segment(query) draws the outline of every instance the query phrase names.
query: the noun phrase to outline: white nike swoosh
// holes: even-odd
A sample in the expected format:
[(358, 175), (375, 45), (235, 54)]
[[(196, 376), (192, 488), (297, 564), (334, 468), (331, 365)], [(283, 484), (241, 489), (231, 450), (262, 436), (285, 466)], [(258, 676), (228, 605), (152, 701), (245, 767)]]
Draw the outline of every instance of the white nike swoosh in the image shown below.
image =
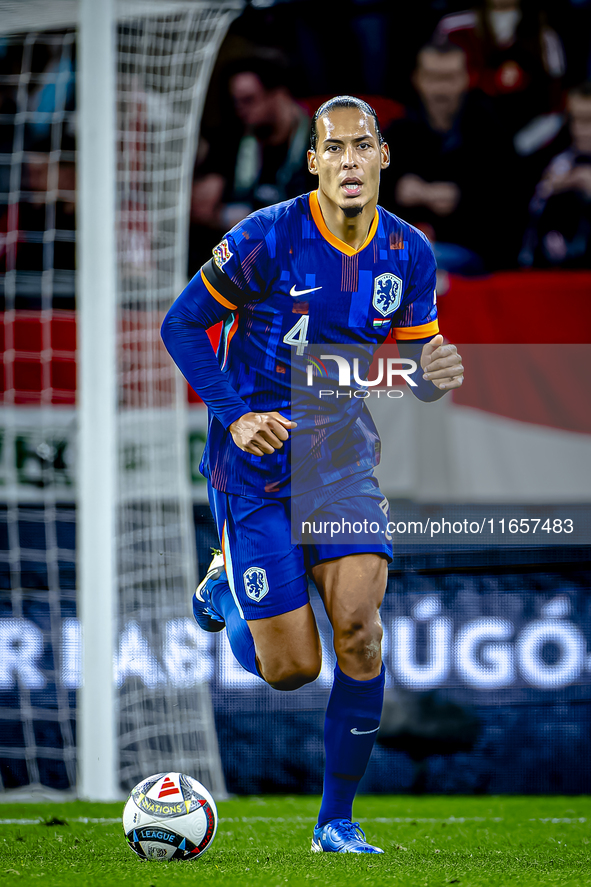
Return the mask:
[(358, 735), (368, 734), (379, 731), (379, 726), (375, 728), (376, 729), (365, 731), (360, 731), (356, 728), (352, 728), (350, 732), (353, 734)]
[(307, 294), (313, 292), (322, 288), (321, 286), (308, 289), (300, 290), (302, 291), (297, 291), (294, 284), (289, 292), (290, 296), (295, 297)]

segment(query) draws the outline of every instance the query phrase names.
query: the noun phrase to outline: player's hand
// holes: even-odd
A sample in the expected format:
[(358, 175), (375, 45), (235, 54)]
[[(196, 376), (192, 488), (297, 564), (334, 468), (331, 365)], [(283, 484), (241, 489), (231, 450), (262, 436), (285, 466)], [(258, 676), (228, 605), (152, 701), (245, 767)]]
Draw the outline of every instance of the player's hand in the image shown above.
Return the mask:
[(283, 446), (283, 444), (289, 437), (288, 429), (297, 427), (297, 423), (289, 420), (276, 411), (265, 413), (249, 412), (233, 422), (229, 427), (234, 443), (242, 450), (248, 453), (259, 456), (272, 453)]
[(423, 346), (421, 357), (421, 366), (424, 372), (423, 378), (432, 381), (437, 388), (444, 390), (458, 388), (462, 385), (464, 378), (464, 369), (461, 358), (454, 344), (444, 344), (443, 335), (438, 335)]

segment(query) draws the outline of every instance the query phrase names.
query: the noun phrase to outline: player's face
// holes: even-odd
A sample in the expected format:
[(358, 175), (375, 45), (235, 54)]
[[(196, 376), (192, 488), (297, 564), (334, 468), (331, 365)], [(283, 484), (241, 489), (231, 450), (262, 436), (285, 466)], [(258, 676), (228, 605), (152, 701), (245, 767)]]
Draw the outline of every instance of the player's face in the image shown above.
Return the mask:
[(366, 205), (377, 201), (379, 188), (380, 172), (389, 165), (389, 153), (387, 144), (380, 145), (373, 118), (356, 108), (335, 108), (317, 120), (318, 137), (316, 150), (308, 152), (309, 171), (319, 177), (319, 188), (330, 201), (344, 211), (346, 215), (353, 215), (362, 211)]

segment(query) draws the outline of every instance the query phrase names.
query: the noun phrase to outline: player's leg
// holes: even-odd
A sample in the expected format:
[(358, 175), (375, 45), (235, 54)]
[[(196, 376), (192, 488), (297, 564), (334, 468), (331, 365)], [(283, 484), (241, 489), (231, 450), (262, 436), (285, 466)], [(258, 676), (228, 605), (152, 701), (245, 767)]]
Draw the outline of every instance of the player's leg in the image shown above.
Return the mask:
[(220, 536), (222, 553), (214, 559), (206, 577), (197, 590), (193, 602), (194, 616), (204, 630), (217, 631), (226, 626), (230, 645), (237, 660), (247, 671), (260, 676), (276, 689), (291, 690), (316, 679), (321, 668), (321, 646), (315, 621), (308, 597), (306, 571), (301, 547), (292, 543), (286, 505), (280, 500), (233, 496), (210, 489), (210, 501)]
[(321, 667), (321, 644), (315, 619), (311, 606), (308, 603), (298, 609), (290, 612), (258, 620), (249, 620), (248, 625), (254, 639), (259, 672), (265, 681), (277, 690), (293, 690), (313, 681), (318, 677)]
[[(293, 611), (262, 619), (246, 621), (240, 613), (231, 592), (221, 555), (216, 555), (206, 577), (194, 595), (193, 608), (196, 621), (208, 631), (218, 631), (226, 627), (230, 646), (237, 661), (249, 672), (260, 677), (277, 690), (294, 690), (316, 679), (321, 669), (321, 645), (313, 612), (309, 603)], [(213, 604), (205, 614), (197, 596), (201, 588), (202, 598), (206, 593)]]
[[(221, 550), (214, 550), (214, 555), (205, 576), (197, 587), (192, 599), (192, 606), (194, 618), (202, 629), (209, 632), (218, 632), (226, 628), (230, 646), (235, 657), (242, 667), (255, 676), (259, 676), (253, 639), (246, 622), (241, 616), (236, 606), (228, 581), (225, 564), (225, 557)], [(224, 493), (217, 491), (208, 483), (208, 497), (221, 545), (223, 545), (223, 535), (227, 520), (228, 496)]]
[(372, 752), (379, 726), (384, 694), (384, 672), (381, 657), (382, 629), (379, 612), (387, 582), (387, 558), (374, 553), (352, 555), (318, 564), (312, 571), (315, 582), (323, 599), (333, 630), (337, 662), (332, 690), (327, 709), (324, 728), (325, 764), (323, 795), (313, 849), (338, 849), (341, 841), (348, 843), (353, 852), (371, 852), (370, 846), (358, 840), (347, 825), (343, 829), (342, 822), (351, 822), (353, 801), (360, 781), (364, 774)]
[(312, 567), (312, 575), (321, 596), (334, 633), (334, 646), (339, 668), (349, 677), (358, 681), (367, 681), (377, 677), (382, 671), (381, 646), (383, 632), (379, 611), (386, 589), (388, 566), (388, 559), (383, 554), (364, 552), (324, 561)]
[(228, 581), (222, 551), (214, 551), (214, 555), (206, 574), (194, 593), (192, 604), (194, 618), (202, 629), (209, 632), (218, 632), (226, 628), (229, 644), (236, 659), (245, 670), (256, 676), (260, 676), (257, 663), (254, 642), (247, 623), (240, 615), (233, 598)]
[(387, 505), (373, 476), (362, 476), (344, 483), (340, 493), (336, 487), (335, 500), (324, 506), (315, 516), (352, 522), (367, 519), (367, 526), (374, 528), (373, 535), (358, 544), (317, 544), (310, 548), (311, 570), (333, 628), (337, 664), (325, 721), (325, 771), (323, 797), (312, 849), (342, 852), (382, 852), (360, 838), (356, 826), (351, 824), (353, 802), (359, 782), (364, 774), (374, 745), (382, 711), (385, 678), (381, 657), (382, 627), (379, 612), (387, 584), (387, 565), (392, 555), (387, 529)]

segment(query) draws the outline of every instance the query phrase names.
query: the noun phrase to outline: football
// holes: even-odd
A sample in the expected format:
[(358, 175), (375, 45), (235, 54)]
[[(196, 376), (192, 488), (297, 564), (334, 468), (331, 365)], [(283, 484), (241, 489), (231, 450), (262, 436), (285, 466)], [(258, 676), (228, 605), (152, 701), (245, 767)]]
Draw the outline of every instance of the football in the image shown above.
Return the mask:
[(123, 825), (126, 839), (131, 849), (144, 860), (168, 860), (175, 859), (187, 861), (199, 858), (210, 846), (216, 833), (218, 818), (215, 803), (211, 795), (203, 785), (190, 776), (176, 772), (156, 774), (145, 779), (132, 789), (123, 811)]

